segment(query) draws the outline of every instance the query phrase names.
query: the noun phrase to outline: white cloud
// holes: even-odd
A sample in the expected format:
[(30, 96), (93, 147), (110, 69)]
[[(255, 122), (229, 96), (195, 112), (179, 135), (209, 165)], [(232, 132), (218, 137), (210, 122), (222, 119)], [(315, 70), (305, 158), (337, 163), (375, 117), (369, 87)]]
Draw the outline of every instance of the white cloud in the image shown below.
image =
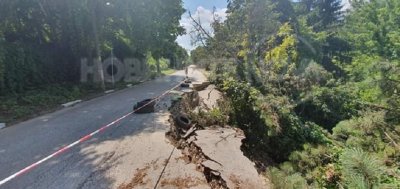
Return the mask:
[[(190, 19), (188, 14), (185, 14), (182, 18), (180, 22), (181, 26), (183, 26), (186, 30), (187, 35), (180, 36), (178, 37), (177, 42), (183, 47), (188, 50), (193, 50), (196, 46), (191, 45), (191, 37), (189, 33), (193, 30), (192, 20)], [(196, 11), (192, 14), (193, 18), (198, 19), (200, 19), (203, 28), (212, 33), (212, 29), (211, 25), (214, 19), (213, 16), (213, 11), (205, 8), (201, 6), (199, 6)], [(217, 9), (216, 8), (215, 13), (220, 20), (221, 21), (227, 20), (226, 19), (227, 15), (226, 10), (228, 9), (224, 8), (222, 9)]]
[(351, 6), (349, 0), (342, 0), (343, 6), (343, 10), (346, 10), (351, 8)]

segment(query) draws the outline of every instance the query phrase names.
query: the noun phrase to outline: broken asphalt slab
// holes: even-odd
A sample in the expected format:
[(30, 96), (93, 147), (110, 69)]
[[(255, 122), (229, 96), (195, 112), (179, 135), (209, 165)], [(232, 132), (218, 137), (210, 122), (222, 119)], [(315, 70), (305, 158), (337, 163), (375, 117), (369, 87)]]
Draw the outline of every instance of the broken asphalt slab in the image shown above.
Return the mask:
[(215, 85), (209, 85), (205, 90), (199, 91), (199, 95), (202, 100), (203, 104), (204, 105), (206, 109), (210, 109), (217, 108), (218, 103), (217, 102), (218, 100), (222, 98), (222, 93), (216, 89)]
[[(208, 188), (224, 188), (238, 189), (269, 188), (267, 179), (258, 174), (254, 164), (241, 152), (242, 140), (245, 138), (241, 130), (228, 127), (222, 127), (216, 126), (212, 128), (208, 127), (203, 130), (192, 132), (187, 131), (190, 137), (186, 140), (186, 135), (182, 138), (176, 138), (172, 141), (177, 144), (178, 148), (186, 159), (186, 162), (190, 162), (207, 180), (208, 184)], [(218, 100), (222, 99), (222, 93), (216, 89), (215, 85), (210, 85), (206, 82), (208, 86), (201, 89), (198, 93), (201, 101), (200, 106), (194, 108), (193, 113), (198, 109), (205, 111), (218, 107)], [(184, 102), (177, 106), (183, 111), (188, 110)], [(207, 80), (203, 78), (196, 82), (202, 83)], [(182, 101), (192, 100), (189, 95), (189, 98), (183, 98)], [(175, 138), (172, 134), (170, 138)]]
[(196, 131), (196, 138), (193, 142), (197, 147), (201, 149), (202, 153), (210, 159), (202, 163), (203, 166), (220, 173), (221, 178), (224, 180), (229, 188), (251, 189), (256, 188), (267, 188), (264, 180), (257, 172), (252, 162), (246, 157), (244, 155), (240, 148), (242, 144), (243, 134), (231, 128), (218, 128), (216, 129), (212, 129)]

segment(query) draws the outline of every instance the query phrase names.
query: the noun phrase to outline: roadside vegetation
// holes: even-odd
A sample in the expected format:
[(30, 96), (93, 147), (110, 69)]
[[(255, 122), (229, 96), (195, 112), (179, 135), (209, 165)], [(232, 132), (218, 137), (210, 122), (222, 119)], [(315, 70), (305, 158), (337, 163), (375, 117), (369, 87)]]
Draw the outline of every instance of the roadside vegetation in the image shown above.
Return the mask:
[[(182, 68), (182, 63), (188, 56), (186, 50), (179, 46), (175, 41), (177, 37), (186, 31), (179, 25), (179, 21), (184, 11), (181, 0), (152, 0), (144, 2), (139, 0), (118, 0), (114, 1), (92, 0), (57, 0), (53, 1), (37, 0), (6, 0), (0, 2), (0, 122), (10, 123), (33, 116), (58, 107), (63, 103), (80, 98), (86, 98), (115, 87), (102, 81), (96, 83), (80, 84), (80, 58), (87, 58), (96, 64), (96, 60), (103, 60), (110, 57), (112, 50), (115, 57), (121, 60), (128, 58), (135, 58), (143, 61), (147, 68), (145, 75), (150, 79), (166, 74), (172, 73), (172, 69)], [(117, 83), (116, 88), (127, 85), (123, 83)]]
[(194, 42), (202, 44), (191, 52), (191, 60), (211, 71), (210, 80), (224, 92), (227, 105), (217, 113), (229, 116), (228, 124), (242, 129), (247, 134), (243, 149), (247, 156), (256, 163), (260, 171), (265, 173), (275, 188), (289, 189), (294, 188), (400, 188), (400, 4), (399, 0), (389, 0), (351, 1), (351, 8), (345, 11), (340, 0), (302, 0), (293, 2), (288, 0), (229, 0), (227, 20), (221, 21), (216, 14), (212, 33), (204, 29), (200, 22), (194, 22), (195, 27), (193, 32), (198, 34)]

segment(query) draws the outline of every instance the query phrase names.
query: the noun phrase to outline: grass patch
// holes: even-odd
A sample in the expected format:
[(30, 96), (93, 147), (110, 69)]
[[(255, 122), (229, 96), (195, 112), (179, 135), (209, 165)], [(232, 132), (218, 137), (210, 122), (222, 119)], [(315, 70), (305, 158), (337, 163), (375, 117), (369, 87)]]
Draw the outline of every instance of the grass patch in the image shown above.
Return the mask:
[(167, 70), (162, 70), (162, 74), (165, 75), (170, 75), (176, 72), (178, 70), (172, 69), (165, 69)]
[(60, 104), (65, 103), (70, 101), (87, 97), (101, 92), (101, 90), (85, 85), (70, 85), (66, 86), (60, 85), (51, 85), (49, 86), (45, 86), (35, 89), (30, 90), (23, 93), (17, 94), (7, 94), (0, 97), (0, 122), (5, 122), (11, 124), (31, 118), (45, 113), (53, 111), (60, 107)]

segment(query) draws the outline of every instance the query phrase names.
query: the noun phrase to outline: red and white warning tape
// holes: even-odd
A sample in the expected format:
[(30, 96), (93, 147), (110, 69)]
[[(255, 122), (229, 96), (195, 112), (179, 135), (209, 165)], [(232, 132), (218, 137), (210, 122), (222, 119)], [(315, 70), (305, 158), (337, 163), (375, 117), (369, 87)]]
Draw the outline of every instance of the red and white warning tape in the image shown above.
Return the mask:
[(28, 172), (34, 168), (50, 159), (51, 159), (61, 154), (75, 146), (88, 140), (95, 135), (105, 130), (111, 126), (119, 122), (127, 117), (132, 114), (138, 111), (151, 103), (152, 103), (164, 96), (179, 86), (182, 82), (179, 83), (179, 84), (170, 89), (166, 91), (162, 94), (154, 98), (150, 101), (144, 105), (133, 111), (115, 120), (110, 123), (91, 133), (68, 145), (60, 149), (46, 157), (30, 165), (8, 177), (0, 181), (0, 186), (1, 186), (10, 181)]

